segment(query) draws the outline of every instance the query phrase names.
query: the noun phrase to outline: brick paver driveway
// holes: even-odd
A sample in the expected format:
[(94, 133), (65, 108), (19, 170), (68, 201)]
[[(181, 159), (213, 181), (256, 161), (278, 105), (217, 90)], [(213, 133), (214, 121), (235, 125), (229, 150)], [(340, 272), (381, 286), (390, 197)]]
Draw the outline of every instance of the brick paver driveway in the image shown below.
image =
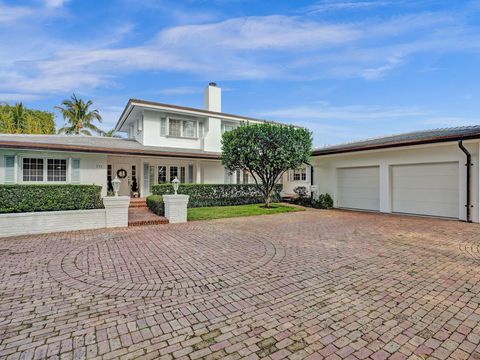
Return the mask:
[(121, 230), (82, 232), (0, 239), (0, 358), (152, 358), (269, 358), (393, 359), (429, 357), (443, 359), (480, 358), (480, 273), (480, 229), (478, 225), (431, 219), (331, 211), (313, 211), (308, 212), (173, 225), (154, 226)]

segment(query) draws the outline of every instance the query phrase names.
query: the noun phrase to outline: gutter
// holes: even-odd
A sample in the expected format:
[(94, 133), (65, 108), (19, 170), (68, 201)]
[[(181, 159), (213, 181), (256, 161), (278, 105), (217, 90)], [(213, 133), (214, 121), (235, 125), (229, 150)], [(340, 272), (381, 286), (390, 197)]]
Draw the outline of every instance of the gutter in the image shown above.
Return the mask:
[(465, 163), (466, 169), (466, 206), (465, 204), (466, 210), (466, 221), (470, 223), (471, 221), (472, 223), (471, 216), (471, 208), (473, 207), (471, 203), (471, 191), (470, 187), (471, 183), (471, 166), (472, 168), (473, 164), (471, 161), (471, 155), (469, 151), (467, 150), (463, 144), (463, 140), (460, 140), (458, 143), (459, 148), (463, 151), (466, 156), (466, 165)]

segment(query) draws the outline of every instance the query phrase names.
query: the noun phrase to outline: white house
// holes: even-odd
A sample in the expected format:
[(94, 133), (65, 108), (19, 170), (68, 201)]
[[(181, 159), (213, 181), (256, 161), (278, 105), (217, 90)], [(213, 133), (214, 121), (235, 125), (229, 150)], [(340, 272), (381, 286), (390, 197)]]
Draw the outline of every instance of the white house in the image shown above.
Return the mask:
[(479, 222), (479, 177), (480, 171), (479, 162), (480, 126), (464, 127), (422, 131), (367, 140), (313, 150), (314, 182), (319, 193), (331, 193), (335, 207), (377, 211), (387, 213), (400, 213), (437, 216)]
[[(253, 181), (247, 173), (241, 172), (230, 174), (223, 167), (220, 160), (222, 134), (246, 122), (252, 124), (265, 122), (265, 120), (223, 113), (221, 107), (221, 89), (211, 82), (205, 90), (205, 109), (199, 109), (134, 99), (129, 100), (115, 128), (119, 132), (126, 133), (127, 138), (114, 138), (82, 136), (50, 135), (16, 135), (0, 134), (0, 184), (28, 183), (54, 183), (95, 184), (103, 186), (103, 194), (107, 193), (107, 178), (114, 178), (116, 174), (125, 175), (118, 194), (130, 196), (133, 179), (136, 179), (141, 196), (149, 195), (153, 184), (169, 182), (177, 176), (182, 182), (193, 183), (249, 183)], [(296, 186), (310, 186), (310, 171), (305, 168), (285, 174), (283, 181), (285, 194), (291, 194)]]

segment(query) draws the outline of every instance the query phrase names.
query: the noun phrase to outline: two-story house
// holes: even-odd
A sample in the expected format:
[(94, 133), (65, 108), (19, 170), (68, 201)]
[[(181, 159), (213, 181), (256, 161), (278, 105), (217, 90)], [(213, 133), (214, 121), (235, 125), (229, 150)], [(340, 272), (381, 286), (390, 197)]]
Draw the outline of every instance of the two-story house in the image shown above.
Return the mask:
[[(204, 97), (205, 109), (200, 109), (133, 99), (129, 100), (115, 127), (116, 131), (127, 134), (125, 138), (113, 138), (89, 136), (49, 135), (12, 135), (0, 134), (0, 183), (62, 183), (102, 185), (104, 195), (108, 188), (108, 179), (112, 179), (116, 176), (123, 177), (119, 194), (129, 196), (135, 179), (140, 196), (150, 195), (152, 185), (169, 182), (176, 177), (182, 182), (191, 183), (253, 183), (251, 176), (245, 172), (228, 173), (220, 162), (222, 134), (244, 123), (254, 124), (264, 122), (264, 120), (224, 113), (221, 108), (221, 89), (211, 82), (206, 88)], [(282, 180), (285, 194), (292, 194), (294, 187), (303, 185), (308, 187), (310, 183), (310, 172), (306, 167), (286, 174)]]

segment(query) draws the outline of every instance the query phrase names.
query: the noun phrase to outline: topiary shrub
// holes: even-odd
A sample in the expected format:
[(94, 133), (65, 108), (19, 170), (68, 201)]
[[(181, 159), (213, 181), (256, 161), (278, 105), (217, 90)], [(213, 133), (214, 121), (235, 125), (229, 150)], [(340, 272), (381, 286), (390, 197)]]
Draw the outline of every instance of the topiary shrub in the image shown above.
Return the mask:
[(312, 202), (312, 206), (315, 208), (324, 209), (331, 209), (333, 206), (333, 198), (327, 193), (323, 194), (320, 194), (317, 199)]
[(34, 212), (52, 211), (73, 210), (96, 209), (103, 208), (103, 202), (101, 196), (101, 186), (93, 185), (81, 185), (61, 184), (63, 185), (37, 184), (20, 185), (0, 185), (0, 213), (11, 213)]
[[(188, 207), (228, 206), (233, 205), (238, 205), (260, 203), (264, 202), (261, 190), (254, 184), (180, 184), (178, 194), (185, 194), (190, 196)], [(174, 194), (173, 185), (169, 184), (159, 184), (153, 186), (152, 193), (156, 195)], [(280, 192), (282, 188), (282, 184), (276, 184), (271, 197), (271, 201), (280, 201), (281, 197)]]
[(151, 195), (146, 198), (147, 206), (152, 212), (160, 216), (164, 216), (164, 204), (162, 196), (158, 195)]

